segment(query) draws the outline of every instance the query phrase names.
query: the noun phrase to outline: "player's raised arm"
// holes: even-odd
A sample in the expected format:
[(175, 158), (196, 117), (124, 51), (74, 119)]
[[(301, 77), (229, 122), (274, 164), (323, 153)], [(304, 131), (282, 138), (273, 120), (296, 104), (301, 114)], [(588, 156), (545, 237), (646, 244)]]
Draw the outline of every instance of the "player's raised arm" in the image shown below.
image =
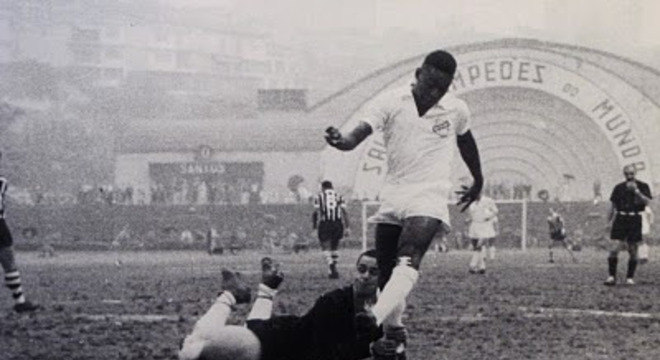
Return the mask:
[(464, 211), (477, 197), (480, 193), (483, 186), (483, 178), (478, 147), (470, 129), (463, 134), (457, 136), (457, 145), (461, 156), (468, 168), (473, 178), (473, 183), (470, 188), (464, 187), (465, 188), (457, 193), (461, 196), (458, 204), (465, 204), (461, 211)]
[(325, 139), (328, 144), (342, 151), (348, 151), (352, 150), (356, 147), (373, 132), (371, 125), (365, 122), (360, 122), (354, 129), (344, 136), (337, 128), (331, 126), (326, 129)]

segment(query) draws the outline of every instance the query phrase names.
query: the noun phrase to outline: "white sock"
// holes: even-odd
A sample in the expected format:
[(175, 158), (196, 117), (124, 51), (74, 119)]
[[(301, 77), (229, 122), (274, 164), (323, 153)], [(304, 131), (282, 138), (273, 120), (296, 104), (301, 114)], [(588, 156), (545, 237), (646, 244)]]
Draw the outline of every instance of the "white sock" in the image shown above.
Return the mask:
[(473, 251), (470, 263), (470, 265), (469, 265), (471, 269), (477, 269), (478, 257), (479, 252), (475, 251)]
[(273, 299), (277, 292), (277, 290), (270, 288), (264, 284), (259, 284), (259, 287), (257, 297), (246, 320), (259, 319), (263, 320), (268, 319), (272, 316)]
[(486, 248), (482, 246), (482, 250), (478, 253), (478, 261), (479, 259), (478, 266), (480, 270), (487, 268), (486, 267), (485, 261), (486, 259)]
[(495, 253), (496, 251), (494, 246), (490, 246), (489, 249), (489, 258), (492, 260), (494, 260), (495, 256)]
[(215, 302), (207, 311), (196, 323), (191, 334), (188, 336), (191, 338), (197, 338), (204, 339), (208, 337), (207, 333), (211, 335), (216, 328), (224, 326), (231, 312), (231, 307), (237, 303), (234, 297), (230, 292), (224, 291), (216, 300)]
[(404, 301), (418, 279), (419, 275), (418, 271), (410, 266), (405, 264), (405, 261), (401, 261), (401, 264), (395, 267), (389, 280), (383, 290), (372, 310), (376, 318), (378, 326), (382, 324), (386, 317), (390, 315), (395, 307)]
[(332, 264), (332, 255), (330, 251), (323, 251), (326, 261), (328, 265)]
[(387, 327), (403, 327), (404, 325), (402, 321), (403, 314), (405, 310), (406, 306), (406, 299), (400, 302), (394, 307), (389, 316), (387, 316), (383, 322), (383, 325)]

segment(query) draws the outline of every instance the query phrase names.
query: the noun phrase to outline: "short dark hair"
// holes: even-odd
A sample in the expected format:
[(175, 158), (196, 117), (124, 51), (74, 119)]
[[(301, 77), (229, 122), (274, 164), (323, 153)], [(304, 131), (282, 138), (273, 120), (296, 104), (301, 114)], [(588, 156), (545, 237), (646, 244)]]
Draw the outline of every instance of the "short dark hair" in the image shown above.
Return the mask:
[(333, 186), (332, 182), (327, 180), (324, 180), (321, 184), (322, 188), (325, 189), (332, 188)]
[(377, 259), (377, 253), (375, 249), (371, 248), (361, 253), (358, 257), (356, 261), (356, 264), (359, 263), (360, 259), (365, 256), (370, 257)]
[(451, 54), (446, 51), (442, 50), (437, 50), (432, 52), (425, 57), (423, 64), (437, 69), (445, 73), (454, 76), (457, 66), (456, 60)]
[(624, 174), (627, 172), (631, 172), (635, 174), (637, 173), (635, 166), (631, 164), (627, 164), (629, 165), (624, 166), (623, 170)]

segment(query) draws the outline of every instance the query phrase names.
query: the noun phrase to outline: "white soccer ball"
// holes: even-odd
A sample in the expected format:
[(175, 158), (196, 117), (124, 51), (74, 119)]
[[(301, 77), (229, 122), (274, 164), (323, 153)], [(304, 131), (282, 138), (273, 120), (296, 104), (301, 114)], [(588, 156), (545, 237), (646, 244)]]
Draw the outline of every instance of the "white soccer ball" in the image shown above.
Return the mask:
[(210, 334), (206, 334), (202, 337), (187, 337), (179, 354), (179, 359), (184, 360), (259, 360), (260, 356), (261, 346), (259, 341), (252, 331), (242, 326), (226, 326), (218, 328)]

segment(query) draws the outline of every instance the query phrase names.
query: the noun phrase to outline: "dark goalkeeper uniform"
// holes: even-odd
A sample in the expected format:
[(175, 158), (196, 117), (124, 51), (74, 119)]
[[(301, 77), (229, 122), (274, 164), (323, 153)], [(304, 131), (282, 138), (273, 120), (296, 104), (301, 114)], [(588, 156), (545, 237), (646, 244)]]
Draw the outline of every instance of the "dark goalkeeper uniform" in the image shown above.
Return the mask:
[(370, 357), (369, 344), (377, 338), (364, 338), (358, 339), (354, 325), (355, 312), (353, 300), (353, 289), (350, 285), (327, 293), (321, 296), (304, 316), (275, 316), (266, 320), (250, 320), (246, 321), (247, 327), (259, 338), (261, 345), (261, 360), (356, 360)]

